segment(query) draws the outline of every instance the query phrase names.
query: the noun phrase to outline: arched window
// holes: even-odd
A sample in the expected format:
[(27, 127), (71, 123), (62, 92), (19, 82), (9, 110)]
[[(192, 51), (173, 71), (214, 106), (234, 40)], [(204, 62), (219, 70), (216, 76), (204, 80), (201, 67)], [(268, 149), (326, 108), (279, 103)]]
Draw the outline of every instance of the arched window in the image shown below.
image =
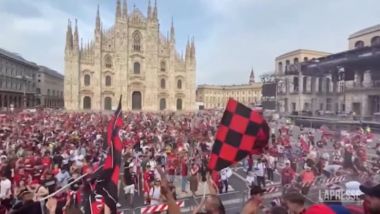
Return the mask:
[(294, 64), (298, 64), (299, 60), (298, 58), (294, 58)]
[(307, 62), (308, 61), (308, 57), (304, 57), (304, 62)]
[(104, 59), (105, 67), (108, 68), (112, 68), (112, 59), (110, 55), (106, 55)]
[(360, 40), (355, 43), (355, 48), (360, 48), (364, 47), (364, 42)]
[(161, 98), (160, 101), (160, 109), (161, 111), (166, 109), (166, 99), (165, 98)]
[(139, 52), (141, 51), (141, 33), (139, 31), (135, 31), (132, 36), (133, 38), (133, 50)]
[(303, 87), (302, 91), (303, 93), (308, 92), (307, 87), (307, 81), (308, 79), (305, 75), (303, 78)]
[(134, 91), (132, 94), (132, 110), (141, 110), (142, 108), (142, 97), (141, 92), (137, 91)]
[(106, 76), (105, 81), (105, 85), (107, 86), (111, 86), (112, 81), (111, 80), (111, 76)]
[(180, 110), (178, 111), (182, 110), (182, 99), (178, 98), (180, 99), (177, 99), (176, 105), (177, 109), (178, 110)]
[(178, 89), (182, 89), (182, 82), (183, 81), (179, 80), (177, 82), (177, 87)]
[(166, 70), (166, 62), (165, 61), (161, 61), (161, 63), (160, 68), (161, 72), (165, 72)]
[(160, 85), (161, 89), (165, 89), (166, 87), (166, 83), (165, 79), (161, 79)]
[(372, 38), (371, 41), (371, 46), (380, 45), (380, 36), (376, 36)]
[(283, 71), (283, 67), (282, 62), (279, 62), (278, 65), (278, 69), (279, 73), (282, 73)]
[(287, 60), (285, 62), (285, 71), (286, 73), (289, 68), (290, 62), (291, 61)]
[(318, 92), (321, 93), (322, 91), (323, 78), (321, 77), (319, 77), (318, 82)]
[(140, 63), (139, 62), (135, 62), (134, 65), (134, 69), (133, 67), (134, 73), (135, 74), (140, 74)]
[(91, 98), (89, 96), (85, 96), (83, 99), (83, 109), (87, 109), (87, 110), (91, 109)]
[(104, 110), (112, 110), (112, 98), (108, 97), (105, 97), (104, 100)]
[(90, 75), (86, 74), (84, 77), (84, 84), (85, 86), (89, 86), (90, 84), (91, 78), (90, 80)]
[(294, 92), (298, 92), (299, 90), (299, 78), (298, 77), (294, 77), (293, 80)]

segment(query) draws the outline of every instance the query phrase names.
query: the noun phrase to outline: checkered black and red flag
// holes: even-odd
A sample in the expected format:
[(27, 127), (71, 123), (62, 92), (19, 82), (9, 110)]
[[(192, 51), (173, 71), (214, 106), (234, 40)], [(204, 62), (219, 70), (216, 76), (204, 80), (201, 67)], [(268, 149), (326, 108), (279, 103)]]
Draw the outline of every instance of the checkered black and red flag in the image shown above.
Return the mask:
[[(112, 118), (109, 122), (107, 128), (107, 155), (104, 160), (103, 164), (99, 170), (92, 176), (96, 176), (95, 185), (95, 193), (91, 194), (90, 197), (94, 197), (94, 194), (100, 195), (104, 197), (104, 202), (110, 209), (112, 214), (117, 214), (118, 192), (118, 184), (120, 173), (121, 158), (122, 142), (120, 138), (119, 132), (123, 125), (122, 115), (121, 104), (122, 97), (120, 97), (119, 105)], [(89, 200), (92, 201), (91, 206), (93, 208), (99, 205), (96, 200)], [(97, 214), (96, 209), (92, 209), (90, 214)]]
[(263, 149), (267, 146), (270, 131), (267, 123), (259, 111), (254, 111), (233, 99), (230, 98), (218, 129), (215, 141), (213, 145), (208, 166), (210, 170), (214, 170), (218, 171), (241, 160), (250, 154), (261, 154)]

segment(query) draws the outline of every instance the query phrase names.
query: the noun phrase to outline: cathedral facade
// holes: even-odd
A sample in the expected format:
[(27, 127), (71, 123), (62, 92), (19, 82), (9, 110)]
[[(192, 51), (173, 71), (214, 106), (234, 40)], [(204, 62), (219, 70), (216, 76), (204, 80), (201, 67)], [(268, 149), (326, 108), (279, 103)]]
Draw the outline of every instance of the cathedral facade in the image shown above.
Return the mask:
[(166, 37), (160, 33), (158, 16), (157, 3), (153, 7), (149, 4), (146, 17), (138, 8), (133, 8), (132, 12), (128, 12), (128, 8), (126, 0), (121, 4), (120, 0), (116, 1), (115, 25), (106, 30), (102, 27), (99, 8), (96, 15), (96, 21), (93, 40), (87, 44), (80, 43), (77, 21), (73, 30), (69, 19), (66, 38), (65, 59), (64, 100), (66, 110), (92, 110), (96, 111), (111, 110), (117, 106), (121, 94), (123, 110), (146, 111), (195, 111), (196, 89), (196, 61), (194, 40), (188, 41), (186, 47), (185, 56), (177, 52), (176, 47), (175, 29), (172, 22), (171, 28)]

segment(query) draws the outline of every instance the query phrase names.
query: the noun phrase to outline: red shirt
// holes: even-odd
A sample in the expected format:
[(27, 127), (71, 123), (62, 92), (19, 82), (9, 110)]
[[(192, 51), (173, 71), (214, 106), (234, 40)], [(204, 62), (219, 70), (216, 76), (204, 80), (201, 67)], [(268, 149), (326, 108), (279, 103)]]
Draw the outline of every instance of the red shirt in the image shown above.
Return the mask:
[(188, 174), (188, 168), (186, 162), (182, 162), (181, 169), (181, 175), (183, 176), (187, 176)]
[(50, 166), (51, 165), (51, 161), (50, 157), (46, 156), (44, 156), (41, 161), (43, 166), (46, 167)]
[(365, 199), (363, 202), (363, 209), (365, 214), (370, 214), (371, 213), (370, 208), (370, 202), (369, 201)]
[(149, 172), (150, 171), (145, 171), (143, 175), (144, 183), (144, 192), (149, 193), (150, 186), (149, 184), (150, 176), (151, 176)]
[(174, 175), (175, 173), (175, 168), (173, 164), (174, 163), (170, 164), (168, 171), (169, 176), (170, 175)]

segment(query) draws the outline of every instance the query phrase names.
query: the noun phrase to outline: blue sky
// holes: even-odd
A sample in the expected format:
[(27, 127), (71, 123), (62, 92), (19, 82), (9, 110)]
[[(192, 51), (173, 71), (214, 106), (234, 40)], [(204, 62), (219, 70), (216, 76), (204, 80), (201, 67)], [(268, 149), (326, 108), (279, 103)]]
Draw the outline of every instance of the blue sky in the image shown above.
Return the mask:
[[(180, 52), (184, 50), (188, 36), (195, 36), (197, 51), (197, 83), (222, 84), (237, 84), (247, 82), (251, 68), (255, 70), (256, 76), (273, 70), (275, 57), (285, 52), (301, 48), (312, 49), (334, 53), (346, 50), (348, 46), (347, 38), (352, 32), (380, 23), (380, 0), (375, 0), (158, 0), (161, 30), (165, 35), (170, 26), (171, 17), (174, 17), (177, 40), (177, 47)], [(94, 28), (96, 8), (99, 3), (101, 10), (101, 17), (105, 27), (109, 27), (114, 23), (115, 0), (0, 0), (0, 47), (11, 51), (20, 53), (23, 57), (36, 63), (48, 66), (63, 73), (63, 58), (67, 18), (78, 19), (80, 35), (86, 41), (92, 38)], [(148, 0), (128, 0), (130, 12), (135, 4), (145, 14)]]

